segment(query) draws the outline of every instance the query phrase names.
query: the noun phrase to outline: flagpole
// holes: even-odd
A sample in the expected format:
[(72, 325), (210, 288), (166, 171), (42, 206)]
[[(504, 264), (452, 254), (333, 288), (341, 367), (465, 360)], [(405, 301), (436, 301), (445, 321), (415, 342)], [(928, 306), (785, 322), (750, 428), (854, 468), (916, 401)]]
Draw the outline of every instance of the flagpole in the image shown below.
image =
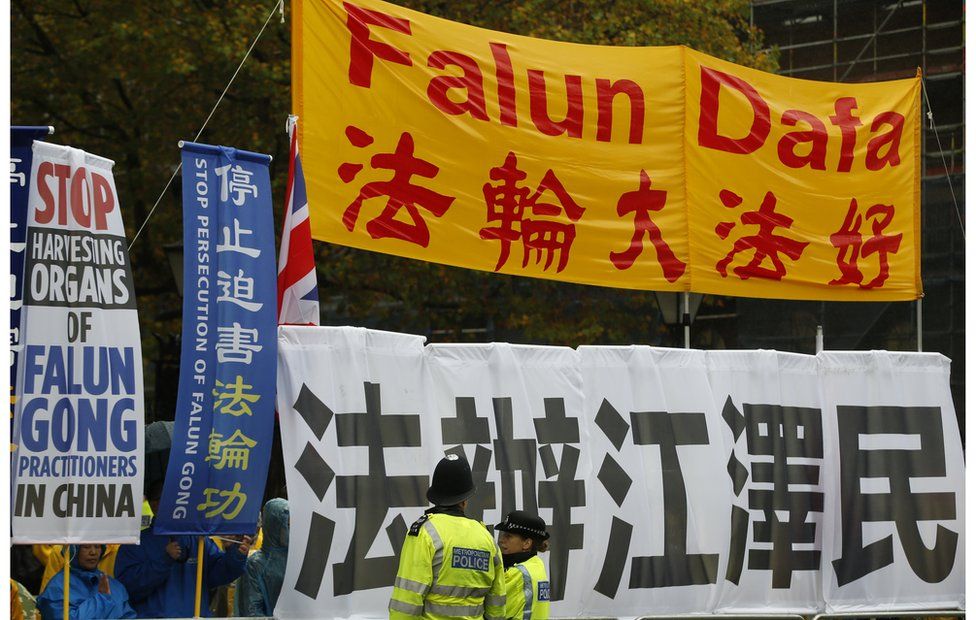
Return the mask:
[(203, 563), (204, 539), (203, 535), (198, 537), (197, 560), (196, 585), (194, 612), (194, 618), (200, 618), (201, 607), (202, 589)]
[(64, 578), (63, 620), (69, 620), (70, 614), (70, 549), (71, 545), (65, 543), (64, 548), (65, 559)]

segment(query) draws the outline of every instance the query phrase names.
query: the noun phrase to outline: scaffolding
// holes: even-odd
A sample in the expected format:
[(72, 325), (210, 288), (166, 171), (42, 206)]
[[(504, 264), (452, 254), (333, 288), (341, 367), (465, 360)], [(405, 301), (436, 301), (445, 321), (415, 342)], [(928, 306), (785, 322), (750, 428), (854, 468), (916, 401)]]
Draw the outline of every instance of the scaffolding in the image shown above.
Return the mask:
[(964, 280), (965, 275), (964, 200), (965, 147), (964, 138), (964, 13), (962, 0), (752, 0), (750, 22), (763, 31), (765, 45), (778, 52), (781, 75), (821, 81), (860, 82), (912, 78), (920, 68), (923, 80), (922, 200), (922, 271), (924, 296), (921, 315), (915, 302), (869, 303), (829, 303), (736, 299), (735, 328), (739, 348), (767, 348), (814, 353), (817, 326), (823, 326), (826, 349), (869, 349), (914, 350), (918, 347), (916, 323), (921, 320), (923, 350), (940, 352), (952, 360), (951, 388), (960, 426), (964, 432), (965, 313)]

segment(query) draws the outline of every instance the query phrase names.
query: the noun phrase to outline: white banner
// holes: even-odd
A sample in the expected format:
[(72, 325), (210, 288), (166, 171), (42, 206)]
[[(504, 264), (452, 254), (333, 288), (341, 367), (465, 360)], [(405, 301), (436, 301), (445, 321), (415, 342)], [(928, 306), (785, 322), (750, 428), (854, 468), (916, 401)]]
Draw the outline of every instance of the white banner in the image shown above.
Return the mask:
[(143, 487), (143, 436), (144, 414), (141, 346), (134, 288), (111, 161), (71, 148), (35, 141), (30, 191), (21, 329), (22, 342), (13, 441), (17, 445), (12, 462), (12, 543), (138, 543)]
[(707, 353), (713, 401), (711, 410), (722, 419), (722, 460), (726, 467), (726, 480), (731, 482), (731, 529), (726, 547), (722, 593), (715, 610), (724, 613), (768, 613), (770, 608), (786, 613), (805, 613), (824, 607), (820, 580), (823, 520), (823, 444), (821, 402), (816, 357), (771, 351), (716, 351)]
[(611, 615), (636, 616), (648, 613), (672, 614), (691, 613), (712, 608), (717, 591), (719, 560), (727, 542), (729, 521), (724, 462), (719, 451), (709, 448), (719, 435), (718, 419), (706, 414), (712, 407), (703, 351), (657, 349), (635, 347), (581, 347), (579, 352), (585, 398), (584, 420), (591, 430), (591, 441), (581, 449), (594, 462), (595, 476), (587, 480), (586, 508), (577, 518), (589, 529), (583, 554), (571, 563), (571, 576), (581, 580), (577, 587), (583, 597), (582, 604), (558, 605), (559, 615)]
[[(291, 551), (276, 618), (384, 618), (405, 530), (428, 506), (424, 496), (434, 464), (446, 453), (464, 453), (480, 490), (468, 506), (467, 515), (493, 525), (514, 509), (537, 510), (550, 526), (552, 548), (542, 556), (552, 585), (553, 617), (712, 613), (814, 613), (828, 609), (881, 610), (964, 606), (963, 468), (961, 444), (948, 389), (948, 360), (938, 355), (897, 353), (797, 355), (765, 351), (713, 352), (632, 347), (543, 347), (490, 344), (424, 346), (421, 337), (351, 328), (280, 327), (278, 399), (291, 512)], [(919, 445), (928, 459), (904, 449), (885, 453), (885, 470), (845, 471), (838, 460), (838, 449), (868, 450), (857, 437), (874, 431), (875, 417), (851, 439), (854, 425), (837, 430), (837, 415), (848, 407), (882, 407), (886, 433)], [(840, 533), (859, 501), (875, 508), (863, 539)], [(877, 502), (863, 496), (879, 475), (890, 482), (890, 496)], [(888, 557), (871, 547), (880, 528), (891, 536)], [(877, 372), (833, 371), (838, 363), (879, 367)], [(931, 429), (909, 421), (925, 415)], [(835, 567), (849, 579), (838, 588)]]
[(954, 608), (965, 606), (965, 568), (962, 551), (965, 547), (965, 467), (960, 435), (949, 389), (949, 359), (937, 354), (874, 352), (829, 352), (819, 355), (824, 405), (826, 510), (825, 515), (825, 555), (832, 561), (824, 563), (822, 572), (829, 611)]

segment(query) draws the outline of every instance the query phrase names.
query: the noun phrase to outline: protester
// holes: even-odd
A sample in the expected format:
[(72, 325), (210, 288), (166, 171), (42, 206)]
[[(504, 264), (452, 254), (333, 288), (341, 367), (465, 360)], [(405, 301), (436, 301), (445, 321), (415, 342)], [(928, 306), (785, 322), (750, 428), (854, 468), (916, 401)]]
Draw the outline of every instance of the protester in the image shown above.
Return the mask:
[[(40, 591), (43, 591), (52, 577), (63, 571), (64, 567), (64, 554), (62, 545), (44, 545), (50, 549), (43, 555), (46, 559), (46, 563), (41, 581)], [(98, 569), (105, 573), (110, 577), (114, 577), (114, 567), (119, 545), (117, 544), (107, 544), (98, 565)]]
[[(36, 598), (24, 585), (19, 583), (15, 580), (11, 580), (12, 592), (11, 591), (12, 603), (11, 601), (12, 617), (15, 613), (15, 609), (22, 613), (23, 620), (40, 620), (41, 616), (37, 608)], [(17, 601), (15, 606), (13, 601), (15, 597)]]
[(427, 511), (411, 527), (402, 546), (398, 571), (389, 605), (389, 617), (394, 620), (420, 617), (434, 619), (445, 618), (500, 619), (505, 609), (504, 572), (499, 552), (491, 535), (484, 524), (465, 515), (464, 510), (475, 489), (470, 468), (466, 460), (452, 454), (439, 461), (426, 497), (435, 506)]
[(18, 583), (11, 579), (10, 582), (10, 612), (11, 620), (25, 620), (24, 610), (20, 600)]
[[(103, 544), (84, 544), (71, 547), (70, 587), (69, 596), (69, 617), (74, 620), (132, 618), (137, 618), (136, 613), (130, 605), (126, 588), (119, 582), (98, 569), (98, 564), (104, 551)], [(64, 588), (64, 572), (51, 579), (37, 600), (37, 606), (44, 620), (54, 620), (63, 618)]]
[[(211, 589), (209, 609), (212, 617), (236, 617), (241, 615), (235, 611), (236, 591), (239, 583), (247, 576), (243, 575), (230, 583)], [(243, 535), (228, 535), (221, 536), (210, 536), (211, 540), (226, 553), (232, 551), (243, 542)], [(253, 541), (248, 556), (254, 553)]]
[(248, 557), (245, 574), (241, 580), (237, 595), (241, 616), (271, 616), (281, 590), (287, 561), (289, 528), (290, 522), (288, 501), (280, 498), (270, 499), (265, 505), (262, 514), (264, 540), (263, 549)]
[(41, 549), (37, 549), (40, 545), (10, 545), (10, 578), (22, 585), (33, 595), (37, 595), (42, 591), (41, 582), (45, 567), (46, 557)]
[[(196, 588), (197, 537), (188, 535), (172, 536), (154, 534), (154, 526), (141, 531), (140, 545), (122, 545), (115, 563), (116, 578), (129, 589), (132, 605), (140, 618), (171, 618), (192, 617), (194, 613)], [(242, 543), (226, 553), (207, 537), (204, 543), (203, 585), (201, 595), (201, 614), (207, 614), (209, 606), (209, 590), (231, 582), (243, 573), (251, 539), (245, 536)], [(149, 498), (154, 515), (158, 513), (163, 484), (157, 481), (150, 487)]]
[[(241, 601), (242, 597), (246, 597), (246, 573), (232, 584), (234, 591), (232, 594), (233, 600), (232, 608), (233, 610), (232, 617), (244, 617), (244, 605)], [(264, 533), (259, 518), (256, 533), (253, 538), (249, 553), (249, 558), (262, 549), (264, 538)]]
[(545, 521), (537, 515), (524, 511), (513, 511), (508, 514), (504, 522), (494, 526), (499, 532), (499, 544), (505, 569), (506, 591), (505, 619), (520, 619), (545, 620), (549, 618), (550, 587), (545, 567), (538, 553), (548, 551), (548, 534)]

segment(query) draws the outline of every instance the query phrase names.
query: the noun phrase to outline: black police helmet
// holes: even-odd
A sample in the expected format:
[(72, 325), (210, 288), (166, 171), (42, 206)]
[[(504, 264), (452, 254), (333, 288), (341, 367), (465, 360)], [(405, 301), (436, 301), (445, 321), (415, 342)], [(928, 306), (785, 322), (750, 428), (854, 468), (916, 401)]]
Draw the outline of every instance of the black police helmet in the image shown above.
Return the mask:
[(431, 484), (427, 492), (427, 498), (430, 503), (439, 506), (452, 506), (458, 504), (472, 496), (475, 492), (475, 488), (470, 467), (465, 459), (455, 454), (450, 454), (440, 460), (433, 473)]
[(527, 511), (512, 511), (506, 516), (505, 521), (496, 525), (494, 530), (509, 532), (523, 537), (541, 541), (547, 540), (550, 536), (546, 529), (545, 521), (540, 517)]

